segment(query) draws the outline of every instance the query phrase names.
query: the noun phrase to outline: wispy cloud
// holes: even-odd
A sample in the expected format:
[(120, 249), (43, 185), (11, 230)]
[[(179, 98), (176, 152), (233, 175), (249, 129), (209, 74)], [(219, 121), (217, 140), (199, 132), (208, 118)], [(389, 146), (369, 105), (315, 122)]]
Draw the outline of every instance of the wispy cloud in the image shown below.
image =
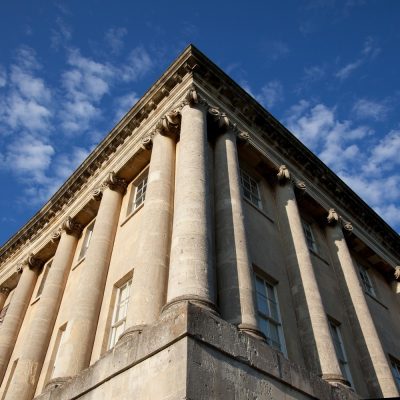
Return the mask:
[(364, 61), (362, 58), (359, 59), (353, 62), (349, 63), (340, 69), (336, 72), (335, 76), (341, 80), (343, 80), (349, 77), (356, 69), (360, 68)]
[(284, 96), (283, 95), (283, 87), (280, 81), (276, 80), (272, 80), (262, 87), (260, 93), (256, 97), (257, 100), (266, 107), (271, 108), (276, 104), (282, 101)]
[(138, 95), (134, 92), (131, 92), (126, 94), (115, 99), (114, 104), (115, 102), (115, 120), (119, 120), (139, 99)]
[(339, 69), (334, 75), (340, 80), (344, 80), (348, 78), (354, 71), (358, 69), (369, 60), (373, 59), (379, 54), (381, 50), (375, 38), (368, 36), (364, 42), (362, 51), (360, 52), (360, 56), (355, 60), (348, 63), (344, 66)]
[(108, 46), (113, 54), (116, 55), (120, 53), (124, 46), (124, 42), (123, 40), (125, 36), (126, 36), (128, 32), (126, 28), (122, 27), (118, 27), (120, 28), (112, 28), (108, 29), (105, 35), (105, 41)]
[(56, 26), (51, 30), (51, 34), (50, 38), (51, 46), (53, 49), (57, 50), (61, 47), (67, 46), (70, 41), (72, 37), (72, 29), (61, 17), (57, 17), (55, 23)]
[(268, 41), (264, 43), (263, 43), (262, 47), (266, 58), (272, 61), (276, 61), (287, 56), (290, 53), (290, 49), (287, 43), (281, 40), (274, 40), (272, 41)]
[(380, 121), (384, 120), (387, 116), (390, 110), (390, 106), (384, 101), (380, 102), (363, 98), (358, 100), (357, 100), (352, 109), (356, 116), (361, 119), (372, 119), (376, 121)]

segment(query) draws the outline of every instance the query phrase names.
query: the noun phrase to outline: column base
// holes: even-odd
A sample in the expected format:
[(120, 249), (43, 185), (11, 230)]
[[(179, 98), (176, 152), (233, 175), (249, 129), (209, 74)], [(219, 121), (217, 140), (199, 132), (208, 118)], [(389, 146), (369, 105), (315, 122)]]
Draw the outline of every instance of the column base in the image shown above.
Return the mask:
[(198, 306), (208, 311), (217, 316), (219, 316), (216, 305), (209, 300), (204, 298), (200, 296), (192, 295), (188, 296), (180, 296), (175, 298), (164, 305), (160, 314), (164, 314), (168, 310), (182, 303), (186, 303), (190, 302), (190, 303)]
[(237, 325), (238, 329), (242, 332), (244, 332), (250, 335), (251, 336), (263, 341), (266, 341), (266, 337), (265, 336), (258, 328), (258, 327), (251, 324), (242, 323)]
[(321, 378), (326, 381), (330, 384), (334, 386), (343, 386), (348, 388), (351, 386), (349, 382), (340, 375), (334, 374), (323, 374), (322, 373)]
[(45, 386), (44, 392), (45, 391), (50, 391), (57, 388), (62, 386), (73, 378), (74, 377), (59, 377), (49, 380)]
[(118, 341), (119, 342), (125, 338), (129, 336), (131, 336), (135, 334), (139, 334), (145, 329), (147, 325), (143, 325), (145, 324), (141, 325), (138, 325), (132, 326), (128, 328), (119, 336)]

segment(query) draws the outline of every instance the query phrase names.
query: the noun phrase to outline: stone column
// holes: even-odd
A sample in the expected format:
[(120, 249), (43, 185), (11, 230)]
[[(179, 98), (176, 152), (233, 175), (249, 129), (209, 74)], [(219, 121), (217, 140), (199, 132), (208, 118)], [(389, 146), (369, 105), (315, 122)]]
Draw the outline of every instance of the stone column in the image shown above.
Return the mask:
[(5, 400), (30, 400), (33, 398), (51, 337), (66, 283), (72, 263), (81, 229), (80, 225), (76, 223), (69, 217), (62, 225), (62, 231), (58, 231), (53, 234), (53, 240), (60, 239), (59, 243), (40, 298), (32, 320), (29, 327), (29, 341), (24, 342), (21, 350), (19, 359), (15, 370), (13, 376), (11, 384), (6, 394)]
[(208, 151), (206, 114), (207, 110), (205, 104), (199, 99), (195, 90), (191, 90), (188, 95), (188, 104), (184, 105), (181, 111), (181, 125), (179, 151), (177, 159), (173, 225), (167, 299), (167, 308), (177, 302), (189, 300), (214, 311), (215, 305), (215, 276), (212, 251), (212, 220), (210, 190), (210, 181), (207, 170), (208, 164)]
[(281, 236), (283, 240), (283, 247), (289, 274), (289, 279), (296, 309), (296, 315), (306, 363), (313, 372), (321, 374), (322, 378), (331, 383), (347, 383), (342, 375), (329, 328), (328, 321), (321, 298), (308, 247), (306, 241), (299, 211), (290, 175), (286, 166), (282, 165), (277, 176), (279, 181), (276, 191), (277, 207), (279, 211)]
[(27, 261), (19, 267), (17, 271), (21, 274), (11, 302), (8, 309), (3, 323), (0, 330), (0, 381), (3, 379), (12, 353), (27, 309), (29, 305), (39, 272), (44, 263), (32, 255), (30, 255)]
[(89, 366), (98, 320), (101, 305), (116, 231), (118, 223), (123, 195), (126, 189), (126, 182), (111, 172), (101, 188), (95, 191), (95, 198), (99, 199), (102, 197), (95, 223), (90, 245), (88, 249), (78, 285), (76, 297), (72, 306), (73, 312), (72, 319), (68, 321), (58, 353), (59, 361), (54, 371), (52, 383), (59, 384), (75, 375), (85, 368)]
[(0, 312), (4, 307), (4, 305), (10, 292), (10, 290), (8, 287), (2, 286), (0, 288)]
[[(228, 321), (236, 325), (242, 330), (260, 338), (263, 336), (258, 328), (253, 271), (249, 252), (246, 234), (241, 190), (239, 166), (236, 143), (236, 135), (230, 126), (228, 121), (225, 121), (225, 132), (217, 136), (214, 150), (215, 182), (216, 251), (218, 284), (219, 304), (221, 316)], [(219, 111), (210, 110), (214, 115)]]
[[(354, 264), (341, 227), (340, 219), (334, 209), (330, 209), (328, 217), (328, 225), (326, 228), (326, 234), (333, 261), (339, 276), (340, 285), (343, 293), (348, 315), (352, 323), (352, 326), (357, 332), (354, 337), (358, 346), (359, 354), (365, 378), (372, 393), (369, 394), (378, 397), (395, 397), (399, 396), (399, 392), (396, 386), (387, 357), (384, 351), (372, 318), (359, 278), (357, 266)], [(352, 230), (351, 224), (347, 222), (343, 225), (346, 230)]]
[(141, 223), (142, 227), (131, 293), (126, 320), (126, 327), (128, 328), (124, 334), (134, 331), (140, 330), (146, 325), (154, 323), (158, 318), (165, 303), (167, 286), (171, 231), (172, 227), (175, 156), (176, 140), (175, 133), (179, 127), (179, 113), (171, 112), (161, 120), (152, 139), (152, 150), (147, 185), (145, 202), (142, 212)]

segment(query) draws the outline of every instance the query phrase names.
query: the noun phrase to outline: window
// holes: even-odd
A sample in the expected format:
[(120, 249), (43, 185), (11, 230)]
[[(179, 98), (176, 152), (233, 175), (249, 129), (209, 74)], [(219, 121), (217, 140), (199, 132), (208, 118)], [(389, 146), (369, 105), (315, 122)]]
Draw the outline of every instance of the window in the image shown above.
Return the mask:
[(262, 208), (260, 193), (259, 192), (259, 188), (258, 184), (248, 173), (241, 169), (240, 172), (240, 176), (243, 193), (243, 196), (258, 208)]
[(79, 257), (79, 260), (83, 259), (85, 256), (89, 247), (93, 232), (95, 221), (92, 221), (87, 227), (86, 229), (84, 238), (81, 250)]
[(334, 345), (336, 354), (341, 370), (343, 376), (350, 384), (353, 388), (353, 383), (344, 347), (340, 331), (340, 325), (333, 320), (329, 319), (329, 326)]
[(114, 308), (111, 328), (110, 339), (108, 348), (111, 349), (116, 343), (120, 335), (124, 332), (125, 328), (126, 317), (130, 295), (130, 291), (132, 280), (130, 280), (117, 289), (116, 298), (116, 302)]
[(281, 320), (279, 311), (279, 307), (275, 287), (271, 284), (256, 274), (256, 285), (257, 305), (259, 324), (261, 330), (267, 338), (267, 343), (274, 348), (284, 353), (286, 352), (285, 347)]
[(316, 253), (317, 253), (317, 248), (316, 243), (311, 226), (309, 223), (303, 220), (302, 219), (302, 224), (305, 237), (307, 245), (309, 249), (310, 250)]
[(367, 270), (364, 266), (360, 265), (358, 265), (359, 274), (361, 281), (363, 287), (365, 291), (366, 292), (371, 295), (375, 297), (376, 296), (375, 291), (372, 284), (370, 277)]
[(128, 208), (128, 214), (129, 214), (137, 209), (144, 203), (145, 199), (148, 178), (147, 175), (146, 175), (136, 182), (136, 184), (133, 184), (131, 191), (131, 196)]
[(50, 269), (52, 264), (52, 260), (49, 260), (44, 266), (42, 271), (42, 277), (38, 290), (36, 294), (36, 298), (37, 298), (42, 294), (45, 283)]
[(390, 359), (391, 363), (391, 367), (394, 378), (397, 386), (400, 391), (400, 361), (397, 360), (392, 357)]
[(47, 376), (48, 380), (53, 377), (54, 377), (55, 373), (57, 367), (60, 362), (59, 358), (60, 356), (60, 350), (63, 343), (63, 339), (65, 338), (65, 333), (67, 325), (67, 323), (66, 323), (60, 327), (58, 331), (55, 343), (51, 362), (53, 363), (52, 369), (48, 372), (50, 372), (49, 376)]

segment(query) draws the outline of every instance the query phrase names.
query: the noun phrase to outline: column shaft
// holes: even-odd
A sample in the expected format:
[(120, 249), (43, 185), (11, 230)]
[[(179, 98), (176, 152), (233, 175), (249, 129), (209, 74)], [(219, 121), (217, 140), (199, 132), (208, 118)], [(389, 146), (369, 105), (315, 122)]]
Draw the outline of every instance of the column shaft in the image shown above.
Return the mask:
[(173, 226), (167, 300), (169, 305), (178, 301), (185, 300), (197, 301), (201, 305), (214, 309), (215, 305), (215, 281), (212, 250), (212, 226), (208, 164), (206, 117), (206, 109), (201, 105), (196, 104), (192, 106), (185, 105), (181, 112), (181, 126), (179, 150), (176, 169), (176, 177)]
[(236, 135), (229, 129), (227, 132), (218, 136), (216, 141), (214, 157), (215, 163), (215, 202), (217, 265), (219, 302), (221, 316), (228, 321), (251, 333), (258, 333), (258, 326), (254, 292), (255, 294), (254, 280), (245, 227), (236, 142)]
[(110, 260), (119, 217), (121, 204), (123, 195), (121, 191), (106, 187), (103, 193), (95, 224), (91, 241), (82, 270), (73, 309), (73, 316), (68, 322), (58, 354), (59, 358), (53, 376), (59, 381), (63, 378), (67, 379), (89, 366), (98, 320)]
[(34, 395), (36, 387), (47, 351), (50, 340), (68, 276), (75, 252), (77, 243), (77, 232), (74, 234), (69, 234), (64, 230), (62, 234), (38, 304), (33, 318), (29, 327), (29, 340), (23, 344), (19, 359), (15, 370), (13, 376), (11, 384), (7, 392), (5, 399), (10, 400), (31, 400)]
[(129, 303), (126, 321), (126, 326), (130, 332), (131, 328), (137, 329), (144, 325), (154, 323), (157, 319), (165, 302), (167, 285), (171, 230), (172, 226), (175, 155), (175, 139), (158, 133), (154, 137), (147, 184), (146, 197), (142, 213), (141, 222), (142, 227), (137, 259), (134, 272), (134, 278), (132, 284), (132, 295)]
[(320, 373), (325, 380), (332, 382), (345, 382), (337, 358), (330, 332), (327, 317), (323, 305), (310, 255), (306, 242), (299, 211), (291, 181), (278, 185), (276, 191), (280, 220), (280, 226), (289, 275), (291, 288), (295, 303), (300, 337), (302, 341), (305, 361), (310, 369), (316, 373)]
[(399, 392), (397, 388), (387, 359), (376, 329), (362, 288), (359, 280), (357, 267), (354, 264), (340, 224), (326, 227), (326, 233), (332, 257), (337, 270), (340, 277), (339, 281), (343, 292), (348, 315), (349, 315), (353, 327), (357, 332), (355, 339), (358, 345), (360, 358), (363, 369), (364, 375), (369, 387), (374, 392), (370, 394), (379, 397), (395, 397), (399, 396)]
[(8, 309), (3, 323), (0, 330), (0, 381), (2, 380), (6, 371), (21, 326), (27, 309), (37, 280), (39, 267), (30, 268), (27, 264), (23, 266), (22, 273), (14, 292), (13, 297)]

